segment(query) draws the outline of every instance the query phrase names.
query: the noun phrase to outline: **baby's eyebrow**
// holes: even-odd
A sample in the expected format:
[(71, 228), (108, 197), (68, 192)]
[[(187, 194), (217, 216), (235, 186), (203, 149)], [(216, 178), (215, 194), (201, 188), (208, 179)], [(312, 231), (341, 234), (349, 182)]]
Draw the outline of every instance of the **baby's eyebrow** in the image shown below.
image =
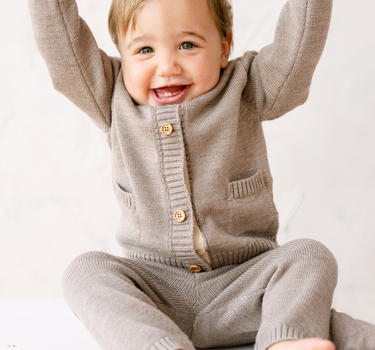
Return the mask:
[(197, 37), (205, 41), (206, 42), (208, 41), (201, 35), (196, 32), (192, 31), (182, 31), (182, 34), (193, 36)]
[(136, 43), (142, 41), (146, 39), (150, 39), (150, 37), (146, 35), (142, 35), (137, 37), (136, 37), (128, 44), (127, 49), (128, 50)]

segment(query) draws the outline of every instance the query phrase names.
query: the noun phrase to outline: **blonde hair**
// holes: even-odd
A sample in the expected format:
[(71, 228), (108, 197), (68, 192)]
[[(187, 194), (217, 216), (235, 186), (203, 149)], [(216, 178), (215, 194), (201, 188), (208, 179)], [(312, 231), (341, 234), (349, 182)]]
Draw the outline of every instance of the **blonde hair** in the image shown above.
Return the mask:
[[(118, 34), (125, 36), (130, 23), (132, 23), (132, 30), (134, 30), (136, 25), (136, 21), (140, 11), (145, 4), (151, 0), (112, 0), (108, 18), (108, 26), (111, 37), (115, 45), (119, 45), (119, 39)], [(216, 26), (223, 37), (227, 38), (232, 35), (233, 19), (232, 7), (229, 0), (206, 0), (209, 9)]]

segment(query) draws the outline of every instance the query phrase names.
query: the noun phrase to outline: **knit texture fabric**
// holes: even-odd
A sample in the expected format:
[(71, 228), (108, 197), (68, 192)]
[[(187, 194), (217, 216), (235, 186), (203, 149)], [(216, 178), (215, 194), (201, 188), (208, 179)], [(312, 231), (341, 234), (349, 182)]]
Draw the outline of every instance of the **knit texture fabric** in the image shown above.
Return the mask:
[[(242, 264), (228, 265), (208, 272), (194, 273), (186, 269), (140, 260), (121, 258), (98, 252), (85, 253), (74, 260), (65, 274), (63, 284), (64, 296), (74, 312), (105, 350), (165, 350), (226, 347), (255, 343), (255, 350), (264, 350), (274, 343), (281, 340), (317, 337), (328, 339), (329, 335), (332, 296), (337, 280), (337, 267), (335, 259), (326, 247), (314, 240), (297, 240), (258, 256)], [(345, 350), (346, 337), (332, 328), (342, 344), (337, 350)]]
[[(105, 133), (112, 152), (113, 174), (113, 186), (121, 208), (121, 218), (116, 235), (126, 257), (162, 263), (187, 269), (192, 265), (199, 265), (205, 272), (222, 266), (244, 262), (277, 246), (278, 214), (273, 201), (272, 183), (261, 122), (279, 117), (307, 100), (313, 73), (322, 53), (328, 32), (332, 4), (332, 0), (289, 0), (283, 9), (277, 26), (274, 43), (257, 52), (246, 52), (243, 57), (233, 60), (222, 72), (217, 87), (188, 103), (155, 107), (135, 105), (125, 88), (119, 59), (108, 56), (98, 48), (94, 38), (86, 23), (79, 16), (75, 0), (28, 0), (37, 45), (47, 65), (55, 88), (88, 114)], [(210, 265), (197, 255), (193, 242), (194, 216), (204, 239)], [(171, 136), (161, 133), (160, 128), (163, 123), (169, 123), (174, 127)], [(176, 222), (173, 217), (176, 210), (184, 210), (186, 221)], [(186, 156), (191, 191), (190, 195), (184, 176), (184, 162)]]

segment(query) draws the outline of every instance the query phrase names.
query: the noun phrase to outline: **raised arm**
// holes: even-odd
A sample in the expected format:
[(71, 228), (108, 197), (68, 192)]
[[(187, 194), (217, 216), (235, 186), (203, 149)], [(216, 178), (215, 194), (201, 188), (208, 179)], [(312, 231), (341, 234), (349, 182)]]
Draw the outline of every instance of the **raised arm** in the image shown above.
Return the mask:
[(250, 102), (250, 108), (264, 120), (275, 119), (305, 102), (308, 96), (313, 74), (323, 51), (327, 36), (330, 22), (332, 6), (332, 0), (289, 0), (283, 8), (277, 26), (274, 43), (265, 47), (257, 54), (248, 67), (249, 83), (244, 92), (244, 98)]
[(92, 118), (96, 125), (106, 132), (111, 128), (111, 101), (114, 84), (120, 68), (120, 61), (115, 58), (111, 58), (98, 48), (97, 44), (90, 30), (84, 20), (80, 18), (75, 0), (29, 0), (29, 7), (37, 46), (47, 65), (55, 89), (63, 94)]

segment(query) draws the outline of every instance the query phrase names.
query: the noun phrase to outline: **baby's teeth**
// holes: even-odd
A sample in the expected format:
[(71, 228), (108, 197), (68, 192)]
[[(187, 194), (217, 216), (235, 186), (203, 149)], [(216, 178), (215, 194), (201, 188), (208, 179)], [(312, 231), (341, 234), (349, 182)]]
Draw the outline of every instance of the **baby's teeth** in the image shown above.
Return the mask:
[(172, 97), (172, 93), (165, 93), (165, 97)]

